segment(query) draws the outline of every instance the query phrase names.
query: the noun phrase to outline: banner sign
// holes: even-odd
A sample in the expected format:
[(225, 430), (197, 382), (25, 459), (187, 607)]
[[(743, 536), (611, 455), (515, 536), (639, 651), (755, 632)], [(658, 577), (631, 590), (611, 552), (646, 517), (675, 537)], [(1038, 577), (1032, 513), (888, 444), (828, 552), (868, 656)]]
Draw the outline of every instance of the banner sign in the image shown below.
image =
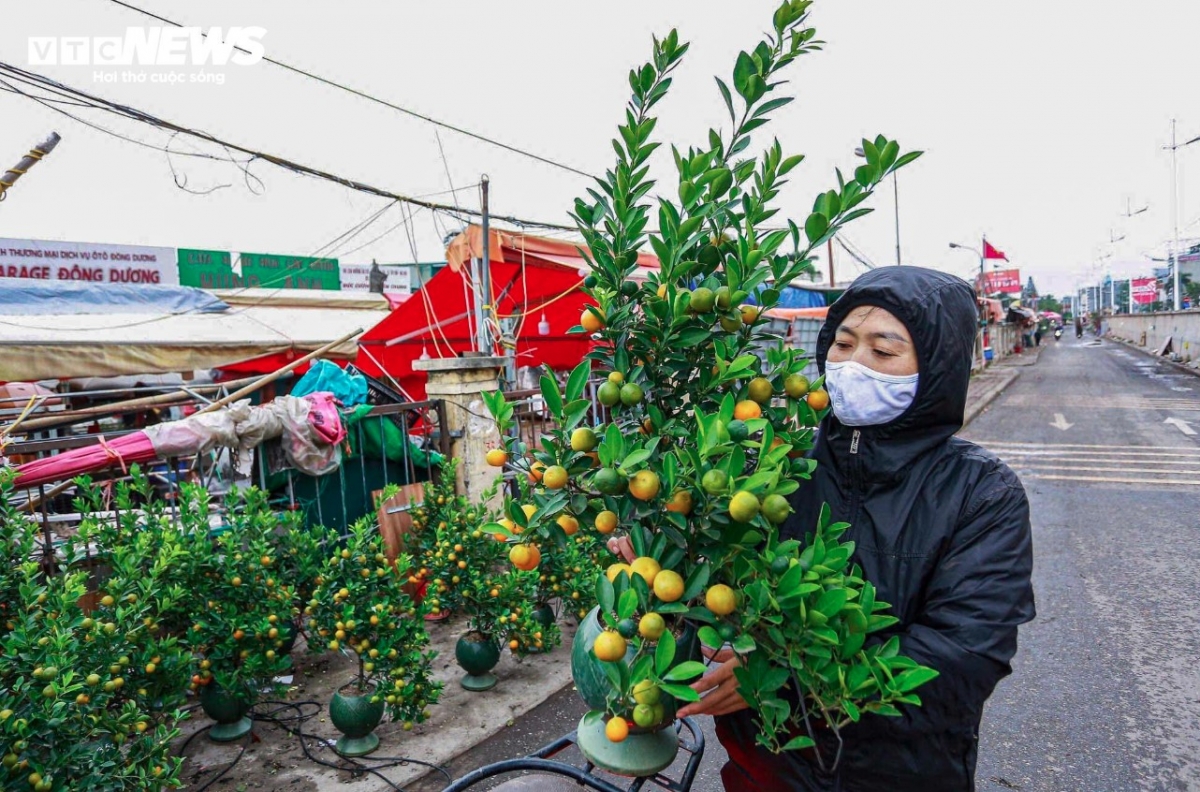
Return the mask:
[(1136, 278), (1131, 280), (1132, 295), (1134, 303), (1139, 304), (1148, 304), (1152, 303), (1156, 300), (1158, 288), (1156, 279), (1152, 277)]
[(119, 284), (175, 285), (179, 283), (175, 252), (173, 248), (0, 238), (0, 277), (50, 281), (77, 281)]
[(1008, 293), (1020, 293), (1022, 289), (1019, 269), (1007, 269), (985, 273), (983, 288), (983, 294)]
[[(363, 292), (370, 292), (370, 276), (371, 264), (343, 264), (339, 265), (340, 273), (340, 282), (342, 291)], [(411, 294), (411, 278), (413, 266), (383, 265), (379, 266), (386, 278), (383, 289), (383, 293), (400, 294)]]
[(240, 258), (241, 274), (245, 286), (256, 288), (274, 288), (340, 290), (339, 263), (334, 259), (268, 254), (241, 253)]
[(180, 285), (211, 290), (240, 288), (246, 285), (241, 277), (233, 272), (230, 253), (222, 251), (178, 249), (177, 256), (179, 279)]

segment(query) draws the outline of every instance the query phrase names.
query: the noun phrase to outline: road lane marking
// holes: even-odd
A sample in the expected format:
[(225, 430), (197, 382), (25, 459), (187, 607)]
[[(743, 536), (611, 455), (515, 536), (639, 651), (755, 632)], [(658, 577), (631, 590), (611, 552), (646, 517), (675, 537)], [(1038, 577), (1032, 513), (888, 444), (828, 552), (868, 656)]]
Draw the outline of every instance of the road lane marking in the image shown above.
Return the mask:
[(1165, 419), (1164, 424), (1168, 424), (1173, 425), (1186, 436), (1194, 436), (1198, 433), (1190, 427), (1189, 422), (1176, 418), (1173, 417)]
[[(1115, 446), (1111, 444), (1050, 443), (1026, 442), (1002, 440), (991, 441), (979, 440), (970, 442), (989, 448), (1005, 448), (1039, 450), (1054, 449), (1096, 449), (1116, 451), (1154, 451), (1158, 450), (1178, 452), (1194, 450), (1192, 446), (1158, 445)], [(1196, 453), (1200, 453), (1200, 448), (1195, 448)]]
[[(1068, 468), (1069, 473), (1086, 472), (1126, 473), (1130, 470), (1127, 466), (1109, 467), (1097, 467), (1089, 466), (1083, 467), (1072, 465)], [(1200, 475), (1200, 469), (1147, 469), (1137, 468), (1136, 472), (1141, 474), (1180, 475)], [(1034, 475), (1038, 469), (1044, 467), (1039, 465), (1014, 465), (1014, 469), (1020, 474), (1027, 470)], [(1043, 466), (1047, 469), (1054, 470), (1062, 466)]]
[(1099, 454), (1089, 451), (1014, 451), (999, 449), (990, 449), (1003, 458), (1048, 460), (1053, 459), (1066, 461), (1075, 460), (1097, 460), (1108, 459), (1125, 460), (1131, 462), (1159, 462), (1170, 463), (1174, 460), (1200, 460), (1200, 450), (1196, 453), (1184, 453), (1180, 454), (1160, 452), (1126, 452)]
[(1080, 476), (1045, 474), (1030, 473), (1022, 478), (1042, 480), (1081, 481), (1081, 482), (1150, 485), (1191, 486), (1200, 487), (1200, 478), (1189, 480), (1165, 479), (1154, 479), (1114, 477)]
[(1055, 413), (1055, 420), (1049, 424), (1060, 430), (1065, 431), (1071, 428), (1073, 424), (1067, 422), (1063, 414), (1061, 413)]

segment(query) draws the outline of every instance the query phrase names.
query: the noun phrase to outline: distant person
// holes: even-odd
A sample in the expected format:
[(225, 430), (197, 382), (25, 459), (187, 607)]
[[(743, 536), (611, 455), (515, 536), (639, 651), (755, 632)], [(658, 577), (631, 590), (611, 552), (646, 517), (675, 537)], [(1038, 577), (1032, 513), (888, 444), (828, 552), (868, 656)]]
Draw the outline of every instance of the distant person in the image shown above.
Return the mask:
[(1077, 317), (1075, 319), (1075, 326), (1076, 338), (1081, 339), (1083, 335), (1083, 327), (1081, 318)]
[(1040, 347), (1040, 342), (1043, 334), (1041, 324), (1039, 323), (1036, 328), (1033, 335), (1034, 337), (1034, 346)]
[(369, 274), (369, 290), (371, 293), (384, 294), (384, 285), (387, 279), (387, 274), (382, 271), (377, 262), (373, 260)]

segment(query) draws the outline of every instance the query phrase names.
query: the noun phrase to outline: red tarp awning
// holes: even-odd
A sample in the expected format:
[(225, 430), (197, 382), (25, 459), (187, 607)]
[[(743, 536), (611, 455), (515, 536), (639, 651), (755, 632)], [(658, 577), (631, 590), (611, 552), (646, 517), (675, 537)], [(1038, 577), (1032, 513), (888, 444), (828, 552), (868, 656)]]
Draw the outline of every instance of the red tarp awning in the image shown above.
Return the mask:
[[(508, 232), (492, 232), (489, 251), (492, 295), (498, 319), (516, 319), (515, 352), (518, 367), (547, 365), (556, 369), (574, 368), (590, 349), (590, 340), (582, 335), (568, 335), (567, 329), (578, 324), (585, 305), (594, 302), (581, 291), (585, 261), (579, 254), (575, 243)], [(412, 363), (423, 354), (444, 358), (475, 349), (475, 321), (470, 259), (481, 256), (482, 230), (472, 225), (447, 246), (447, 266), (422, 287), (420, 291), (362, 336), (355, 365), (366, 373), (386, 380), (389, 374), (414, 399), (424, 398), (426, 375), (413, 371)], [(658, 267), (653, 256), (642, 255), (639, 262), (649, 269)], [(543, 316), (550, 330), (543, 336), (538, 329)]]

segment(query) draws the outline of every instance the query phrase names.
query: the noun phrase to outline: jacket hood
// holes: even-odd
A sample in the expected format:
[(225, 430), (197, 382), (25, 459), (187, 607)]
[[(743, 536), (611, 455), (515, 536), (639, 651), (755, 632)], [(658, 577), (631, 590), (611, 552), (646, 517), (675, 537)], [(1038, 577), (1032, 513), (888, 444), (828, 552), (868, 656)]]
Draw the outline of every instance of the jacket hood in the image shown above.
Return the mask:
[[(953, 275), (920, 267), (893, 266), (873, 270), (859, 277), (831, 307), (818, 338), (816, 356), (819, 369), (824, 374), (827, 354), (839, 326), (852, 309), (864, 305), (880, 306), (899, 318), (912, 336), (918, 359), (918, 389), (910, 409), (890, 423), (874, 427), (860, 427), (864, 435), (889, 447), (888, 458), (875, 460), (883, 467), (897, 469), (917, 454), (948, 439), (962, 427), (975, 342), (978, 316), (974, 292), (968, 283)], [(821, 434), (833, 441), (850, 434), (831, 411), (824, 421)]]

